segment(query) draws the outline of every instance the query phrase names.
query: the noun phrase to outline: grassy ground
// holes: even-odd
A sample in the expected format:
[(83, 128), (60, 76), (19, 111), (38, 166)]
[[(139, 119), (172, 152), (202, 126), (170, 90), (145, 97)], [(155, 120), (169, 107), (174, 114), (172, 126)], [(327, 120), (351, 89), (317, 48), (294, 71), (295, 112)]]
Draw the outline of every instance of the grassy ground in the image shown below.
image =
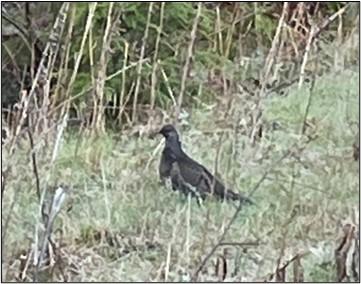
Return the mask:
[[(249, 192), (266, 170), (270, 171), (267, 178), (252, 196), (257, 205), (243, 208), (226, 237), (227, 242), (259, 241), (258, 245), (246, 247), (232, 246), (220, 247), (199, 275), (198, 281), (215, 280), (215, 259), (224, 253), (228, 266), (227, 281), (262, 281), (274, 271), (279, 257), (286, 261), (300, 251), (310, 251), (301, 259), (307, 281), (335, 281), (334, 252), (341, 223), (358, 214), (359, 194), (359, 164), (352, 159), (352, 145), (358, 128), (349, 124), (359, 121), (358, 92), (359, 81), (357, 72), (347, 71), (342, 73), (326, 75), (317, 80), (307, 118), (309, 125), (307, 131), (316, 131), (317, 139), (305, 145), (300, 134), (309, 92), (308, 86), (298, 91), (295, 85), (286, 97), (272, 96), (266, 98), (264, 116), (269, 123), (276, 121), (280, 127), (274, 131), (266, 127), (262, 141), (252, 148), (247, 137), (240, 136), (236, 143), (231, 129), (226, 129), (217, 168), (224, 181), (237, 190)], [(159, 185), (157, 169), (160, 155), (161, 138), (134, 137), (113, 133), (98, 139), (87, 139), (68, 133), (61, 147), (60, 153), (50, 174), (50, 183), (63, 183), (72, 186), (68, 204), (73, 204), (70, 212), (62, 211), (55, 223), (57, 230), (54, 237), (62, 246), (61, 253), (64, 271), (69, 281), (187, 281), (203, 258), (215, 244), (237, 207), (231, 203), (222, 203), (209, 200), (200, 208), (197, 203)], [(11, 177), (7, 181), (2, 207), (3, 224), (9, 213), (12, 201), (16, 199), (9, 224), (4, 247), (3, 280), (13, 280), (18, 271), (20, 263), (16, 258), (21, 251), (28, 249), (34, 237), (34, 225), (39, 212), (29, 154), (26, 149), (19, 149), (11, 159), (4, 152), (3, 163), (14, 163)], [(188, 126), (180, 130), (185, 151), (213, 171), (219, 134), (213, 110), (192, 110)], [(42, 183), (46, 178), (50, 153), (47, 157), (37, 155)], [(278, 163), (273, 164), (295, 143), (306, 147)], [(61, 274), (56, 270), (52, 279), (62, 280)]]

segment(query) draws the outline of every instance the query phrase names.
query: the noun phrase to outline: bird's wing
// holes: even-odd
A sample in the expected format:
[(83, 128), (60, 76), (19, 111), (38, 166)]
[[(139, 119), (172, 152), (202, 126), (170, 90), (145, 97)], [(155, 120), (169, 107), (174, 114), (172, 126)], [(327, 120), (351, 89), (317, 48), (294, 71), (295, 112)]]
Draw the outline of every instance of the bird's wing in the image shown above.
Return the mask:
[(196, 187), (186, 181), (183, 176), (180, 169), (178, 162), (173, 162), (172, 165), (170, 173), (173, 189), (178, 190), (182, 192), (187, 195), (191, 194), (192, 197), (197, 197), (199, 203), (204, 197), (197, 189)]
[(159, 167), (159, 175), (162, 182), (164, 182), (164, 179), (170, 176), (171, 167), (172, 165), (172, 161), (167, 155), (165, 151), (163, 151), (160, 162)]
[[(196, 188), (199, 193), (203, 196), (205, 196), (212, 193), (212, 188), (213, 176), (201, 165), (189, 157), (185, 156), (181, 159), (177, 160), (178, 165), (179, 167), (180, 173), (185, 182), (191, 185)], [(217, 180), (214, 181), (217, 182)]]
[(239, 200), (242, 202), (252, 203), (252, 201), (241, 194), (226, 188), (222, 182), (218, 178), (214, 176), (203, 166), (189, 157), (184, 158), (186, 159), (182, 159), (178, 162), (180, 169), (181, 175), (186, 182), (196, 187), (198, 191), (204, 195), (209, 194), (213, 195), (221, 199)]

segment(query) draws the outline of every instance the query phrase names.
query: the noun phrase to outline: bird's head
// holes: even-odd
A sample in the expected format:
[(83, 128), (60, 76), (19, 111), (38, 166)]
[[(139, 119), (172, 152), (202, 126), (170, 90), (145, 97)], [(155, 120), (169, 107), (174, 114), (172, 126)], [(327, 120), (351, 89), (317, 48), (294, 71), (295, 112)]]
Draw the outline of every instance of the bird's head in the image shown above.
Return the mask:
[(159, 132), (159, 134), (162, 134), (165, 138), (172, 137), (177, 137), (178, 139), (178, 134), (176, 130), (173, 125), (169, 124), (168, 124), (164, 126), (163, 126)]

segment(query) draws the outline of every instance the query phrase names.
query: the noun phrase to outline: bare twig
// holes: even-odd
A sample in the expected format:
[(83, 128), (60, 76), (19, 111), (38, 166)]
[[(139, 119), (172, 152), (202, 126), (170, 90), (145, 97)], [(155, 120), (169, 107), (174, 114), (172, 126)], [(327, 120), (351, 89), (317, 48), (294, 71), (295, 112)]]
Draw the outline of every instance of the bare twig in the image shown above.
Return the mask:
[(27, 131), (29, 139), (31, 151), (32, 162), (33, 170), (36, 182), (36, 187), (38, 200), (39, 202), (41, 197), (40, 188), (40, 181), (38, 173), (38, 169), (37, 165), (36, 156), (34, 145), (34, 141), (32, 136), (30, 128), (28, 128)]

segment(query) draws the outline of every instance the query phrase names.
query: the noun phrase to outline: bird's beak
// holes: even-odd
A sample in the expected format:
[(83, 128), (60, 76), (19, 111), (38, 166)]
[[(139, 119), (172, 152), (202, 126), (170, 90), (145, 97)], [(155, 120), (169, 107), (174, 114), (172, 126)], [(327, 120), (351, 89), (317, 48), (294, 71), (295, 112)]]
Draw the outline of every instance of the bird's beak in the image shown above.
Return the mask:
[(164, 136), (162, 132), (162, 128), (160, 128), (157, 132), (158, 135), (160, 135)]

